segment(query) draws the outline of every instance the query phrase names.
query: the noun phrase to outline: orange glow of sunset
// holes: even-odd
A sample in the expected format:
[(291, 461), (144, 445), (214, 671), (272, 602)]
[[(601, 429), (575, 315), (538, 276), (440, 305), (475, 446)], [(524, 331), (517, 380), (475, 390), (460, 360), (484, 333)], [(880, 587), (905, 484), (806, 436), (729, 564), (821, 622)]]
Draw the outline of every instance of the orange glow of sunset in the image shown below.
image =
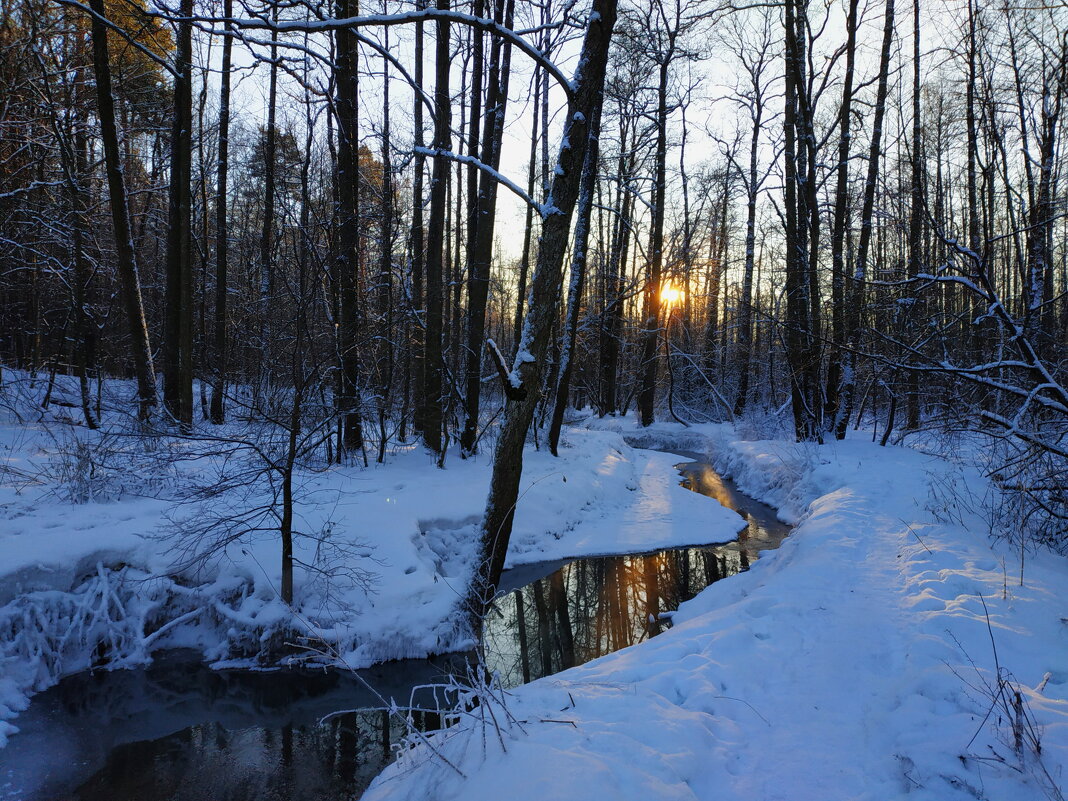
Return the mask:
[(660, 294), (660, 299), (662, 304), (669, 308), (676, 305), (682, 300), (683, 294), (682, 290), (674, 285), (670, 281), (666, 281), (662, 287)]

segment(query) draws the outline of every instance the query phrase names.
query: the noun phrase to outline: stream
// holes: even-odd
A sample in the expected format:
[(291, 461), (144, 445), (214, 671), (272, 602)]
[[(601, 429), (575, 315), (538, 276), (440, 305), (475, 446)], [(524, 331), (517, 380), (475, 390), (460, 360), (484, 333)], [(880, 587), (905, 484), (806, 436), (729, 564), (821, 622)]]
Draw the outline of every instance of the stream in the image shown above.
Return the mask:
[[(405, 706), (418, 686), (439, 680), (459, 656), (388, 663), (352, 674), (323, 670), (215, 671), (197, 662), (195, 653), (169, 652), (142, 669), (76, 674), (37, 696), (15, 722), (21, 730), (0, 753), (0, 801), (136, 801), (167, 798), (176, 801), (280, 801), (299, 798), (339, 801), (357, 797), (392, 758), (392, 746), (406, 734), (403, 721), (389, 715), (365, 683)], [(789, 532), (773, 509), (742, 494), (697, 454), (681, 453), (690, 460), (677, 465), (684, 487), (711, 497), (745, 517), (749, 525), (734, 541), (719, 545), (527, 565), (506, 572), (496, 610), (486, 622), (484, 641), (487, 662), (505, 687), (516, 686), (590, 660), (656, 635), (663, 624), (656, 619), (714, 582), (748, 569), (760, 551), (776, 547)], [(440, 727), (436, 714), (416, 714), (415, 725), (429, 729)]]

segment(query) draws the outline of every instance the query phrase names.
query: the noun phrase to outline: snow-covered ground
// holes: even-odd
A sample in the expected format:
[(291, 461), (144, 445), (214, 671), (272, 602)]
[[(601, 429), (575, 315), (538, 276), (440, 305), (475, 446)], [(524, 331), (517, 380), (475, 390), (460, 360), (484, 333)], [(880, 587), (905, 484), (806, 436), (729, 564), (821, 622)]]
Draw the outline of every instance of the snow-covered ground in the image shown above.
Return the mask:
[[(230, 467), (215, 444), (177, 443), (184, 460), (173, 466), (131, 438), (111, 439), (77, 425), (78, 407), (53, 406), (43, 421), (37, 408), (45, 381), (10, 383), (12, 371), (5, 371), (4, 403), (0, 411), (0, 531), (0, 748), (17, 726), (17, 714), (31, 696), (64, 676), (102, 663), (114, 668), (144, 663), (158, 648), (195, 646), (214, 664), (252, 664), (303, 632), (315, 636), (308, 645), (351, 667), (466, 648), (470, 643), (455, 611), (466, 585), (489, 480), (490, 454), (464, 461), (452, 455), (443, 470), (419, 447), (398, 448), (384, 464), (300, 472), (296, 529), (313, 535), (328, 531), (336, 552), (333, 578), (326, 580), (297, 564), (294, 614), (278, 601), (281, 550), (275, 533), (238, 537), (198, 571), (174, 571), (193, 530), (222, 508), (235, 512), (264, 501), (264, 495), (233, 493), (201, 502), (176, 500)], [(680, 488), (672, 465), (676, 458), (629, 447), (618, 432), (571, 429), (558, 458), (533, 450), (527, 455), (508, 566), (576, 556), (650, 551), (665, 546), (729, 541), (744, 525), (742, 518), (711, 500)], [(295, 555), (302, 563), (314, 564), (319, 540), (299, 535)], [(54, 398), (70, 404), (77, 398), (74, 380), (59, 376)], [(128, 402), (131, 386), (116, 381), (105, 386), (109, 404)], [(369, 584), (348, 580), (347, 566), (372, 574)]]
[(714, 584), (678, 611), (674, 628), (649, 641), (515, 690), (500, 705), (483, 696), (493, 715), (479, 711), (431, 739), (434, 751), (417, 745), (379, 777), (364, 799), (594, 799), (755, 801), (826, 799), (1061, 799), (1068, 774), (1068, 561), (1048, 553), (1026, 554), (1022, 585), (1019, 553), (990, 545), (987, 528), (976, 513), (944, 508), (947, 482), (964, 481), (974, 490), (983, 480), (967, 467), (905, 448), (881, 448), (859, 439), (819, 446), (738, 440), (729, 426), (632, 428), (632, 423), (599, 422), (640, 444), (702, 450), (745, 491), (778, 507), (799, 525), (781, 548), (736, 577)]
[[(981, 516), (949, 501), (954, 482), (981, 496), (982, 482), (961, 450), (956, 464), (910, 448), (880, 448), (860, 439), (818, 446), (741, 439), (730, 426), (639, 428), (613, 419), (568, 430), (560, 460), (532, 450), (527, 457), (509, 564), (730, 540), (743, 521), (711, 500), (678, 488), (670, 456), (638, 449), (650, 447), (702, 451), (745, 491), (777, 507), (798, 528), (782, 547), (740, 575), (714, 584), (675, 614), (673, 628), (645, 643), (507, 693), (503, 706), (484, 693), (478, 712), (402, 755), (368, 792), (367, 799), (531, 798), (708, 799), (1057, 799), (1068, 780), (1068, 561), (1047, 553), (1027, 554), (1021, 584), (1019, 553), (991, 542)], [(0, 410), (0, 618), (0, 744), (13, 732), (30, 694), (103, 660), (114, 666), (144, 662), (156, 648), (193, 645), (217, 663), (254, 662), (256, 655), (304, 630), (353, 666), (459, 648), (467, 644), (453, 612), (465, 584), (489, 474), (488, 456), (435, 468), (419, 448), (396, 449), (384, 465), (300, 472), (297, 529), (309, 533), (328, 532), (354, 565), (376, 576), (369, 586), (322, 581), (298, 566), (295, 616), (277, 601), (279, 546), (272, 534), (237, 539), (199, 572), (174, 575), (175, 550), (211, 509), (255, 502), (255, 495), (178, 503), (181, 486), (212, 479), (221, 458), (203, 455), (162, 471), (134, 448), (126, 473), (99, 462), (101, 437), (61, 418), (77, 414), (61, 406), (39, 421), (30, 394)], [(298, 537), (297, 558), (313, 563), (316, 539)], [(75, 387), (62, 379), (56, 394), (70, 402)]]

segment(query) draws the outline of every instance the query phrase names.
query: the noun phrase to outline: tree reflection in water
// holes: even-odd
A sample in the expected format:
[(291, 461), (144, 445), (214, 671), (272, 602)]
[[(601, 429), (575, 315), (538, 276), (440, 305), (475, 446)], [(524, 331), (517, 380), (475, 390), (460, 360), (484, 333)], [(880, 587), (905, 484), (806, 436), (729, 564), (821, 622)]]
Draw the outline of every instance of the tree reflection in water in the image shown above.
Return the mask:
[(277, 729), (268, 727), (230, 730), (215, 722), (187, 728), (159, 740), (128, 743), (111, 750), (104, 767), (79, 787), (73, 797), (85, 801), (95, 800), (168, 798), (178, 801), (212, 798), (221, 801), (271, 801), (295, 798), (350, 799), (369, 782), (390, 761), (390, 736), (402, 735), (380, 710), (362, 710), (338, 716), (321, 725), (285, 725)]
[(547, 578), (536, 581), (501, 598), (497, 604), (498, 615), (492, 615), (485, 628), (485, 646), (490, 668), (499, 672), (504, 686), (514, 686), (582, 663), (646, 639), (659, 631), (661, 625), (657, 620), (660, 613), (674, 609), (713, 582), (749, 568), (749, 553), (733, 543), (723, 546), (669, 550), (646, 555), (574, 560)]
[(674, 609), (712, 583), (747, 569), (760, 550), (777, 547), (790, 528), (777, 520), (774, 510), (745, 496), (704, 462), (696, 461), (678, 465), (684, 487), (711, 497), (745, 517), (749, 525), (733, 542), (709, 547), (672, 549), (644, 555), (579, 559), (569, 563), (547, 576), (501, 597), (485, 628), (485, 650), (491, 669), (498, 671), (505, 686), (514, 686), (580, 664), (651, 637), (660, 631), (659, 614)]
[[(215, 671), (178, 655), (163, 656), (147, 668), (74, 675), (38, 696), (20, 720), (22, 731), (4, 750), (0, 765), (0, 797), (32, 801), (63, 799), (129, 801), (152, 799), (238, 801), (313, 798), (323, 801), (352, 801), (393, 757), (391, 746), (405, 734), (403, 721), (381, 709), (360, 680), (339, 671)], [(388, 695), (407, 700), (414, 686), (440, 679), (441, 667), (414, 660), (362, 670), (365, 679)], [(437, 715), (417, 713), (416, 726), (435, 729), (441, 723)]]

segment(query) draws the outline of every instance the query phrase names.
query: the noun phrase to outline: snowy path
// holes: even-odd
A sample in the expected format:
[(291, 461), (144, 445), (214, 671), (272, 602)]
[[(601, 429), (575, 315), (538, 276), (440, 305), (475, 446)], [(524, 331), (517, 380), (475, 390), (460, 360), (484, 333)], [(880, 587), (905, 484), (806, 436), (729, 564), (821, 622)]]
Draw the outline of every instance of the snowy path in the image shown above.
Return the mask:
[[(1001, 565), (982, 532), (934, 523), (925, 509), (929, 473), (946, 465), (906, 449), (882, 449), (854, 441), (807, 452), (783, 443), (728, 443), (721, 429), (706, 434), (743, 489), (806, 517), (779, 551), (759, 561), (749, 573), (713, 585), (681, 610), (675, 628), (646, 643), (517, 690), (508, 708), (524, 724), (509, 731), (503, 753), (493, 738), (467, 737), (463, 725), (438, 738), (442, 752), (464, 771), (466, 779), (417, 750), (381, 777), (365, 799), (461, 798), (794, 801), (838, 799), (1056, 799), (1042, 771), (1063, 785), (1068, 757), (1068, 648), (1061, 617), (1064, 613), (1065, 560), (1047, 555), (1033, 559), (1025, 587), (1006, 587)], [(1042, 762), (1013, 752), (1006, 722), (981, 722), (991, 702), (974, 688), (992, 679), (994, 663), (982, 600), (988, 604), (1001, 665), (1012, 670), (1033, 715), (1043, 727)]]

